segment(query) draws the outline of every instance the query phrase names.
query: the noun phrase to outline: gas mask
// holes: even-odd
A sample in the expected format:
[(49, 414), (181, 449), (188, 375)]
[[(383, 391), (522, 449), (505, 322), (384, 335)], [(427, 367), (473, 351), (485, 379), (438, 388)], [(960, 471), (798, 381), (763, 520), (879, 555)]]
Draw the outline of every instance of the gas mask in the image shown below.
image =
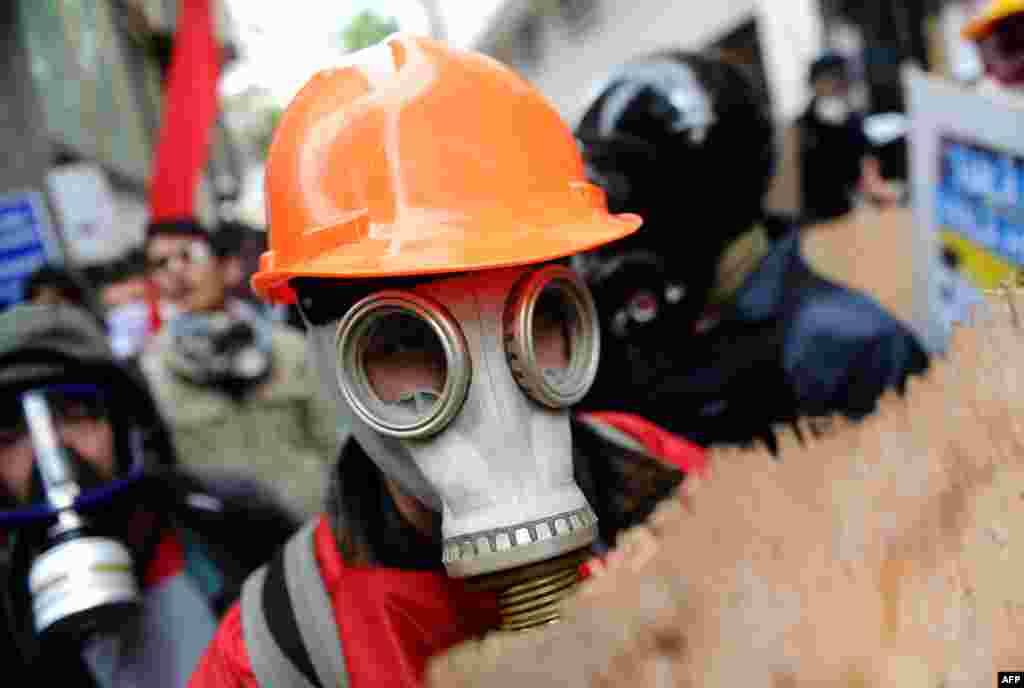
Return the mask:
[(450, 577), (469, 578), (529, 565), (587, 547), (596, 537), (596, 516), (574, 480), (569, 408), (586, 394), (596, 375), (600, 346), (597, 313), (588, 289), (574, 272), (559, 264), (473, 273), (419, 283), (408, 289), (383, 290), (364, 297), (340, 317), (319, 325), (309, 322), (310, 343), (328, 392), (350, 416), (351, 433), (388, 478), (442, 516), (443, 560)]
[(169, 323), (171, 343), (167, 361), (174, 373), (197, 385), (221, 387), (230, 394), (239, 394), (267, 379), (271, 371), (272, 359), (271, 335), (267, 324), (250, 317), (225, 312), (213, 313), (181, 314)]
[(91, 636), (120, 628), (137, 614), (140, 601), (133, 554), (125, 544), (96, 526), (103, 513), (109, 511), (114, 498), (141, 475), (142, 459), (141, 445), (129, 473), (115, 480), (105, 480), (69, 446), (63, 445), (58, 427), (94, 422), (95, 387), (67, 385), (30, 390), (21, 396), (21, 430), (35, 455), (33, 497), (29, 504), (0, 512), (0, 525), (29, 549), (28, 591), (36, 636), (43, 641), (57, 639), (83, 643)]
[(148, 304), (144, 301), (134, 301), (121, 304), (109, 310), (106, 316), (107, 327), (110, 333), (110, 344), (116, 357), (120, 359), (132, 358), (142, 351), (150, 332), (150, 320), (151, 316)]

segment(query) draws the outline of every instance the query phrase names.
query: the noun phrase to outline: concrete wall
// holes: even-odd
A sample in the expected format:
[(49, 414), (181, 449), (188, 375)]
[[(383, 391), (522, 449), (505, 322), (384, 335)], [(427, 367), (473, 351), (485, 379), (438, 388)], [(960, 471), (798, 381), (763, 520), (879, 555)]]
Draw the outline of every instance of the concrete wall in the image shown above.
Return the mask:
[(739, 24), (752, 16), (756, 8), (756, 0), (722, 0), (714, 2), (667, 2), (663, 0), (633, 0), (629, 2), (605, 0), (596, 3), (595, 18), (589, 30), (575, 33), (561, 22), (557, 14), (548, 18), (542, 31), (541, 62), (524, 72), (552, 101), (562, 114), (572, 123), (580, 116), (595, 82), (606, 72), (623, 61), (654, 50), (685, 47), (698, 47)]
[(38, 123), (43, 121), (43, 112), (30, 79), (28, 57), (19, 35), (19, 15), (17, 2), (0, 2), (0, 66), (0, 128), (0, 161), (0, 192), (30, 188), (45, 193), (45, 177), (53, 158), (53, 146)]
[[(597, 0), (593, 19), (584, 30), (574, 31), (563, 22), (556, 12), (544, 19), (540, 40), (540, 60), (520, 70), (548, 96), (567, 120), (574, 122), (580, 116), (593, 88), (604, 73), (625, 60), (653, 51), (668, 48), (700, 49), (750, 19), (758, 19), (765, 64), (779, 119), (789, 120), (804, 107), (807, 97), (804, 76), (807, 66), (822, 46), (821, 23), (816, 0), (733, 0), (670, 2), (666, 0)], [(495, 15), (494, 26), (480, 37), (474, 47), (485, 52), (500, 50), (500, 29), (510, 26), (529, 9), (530, 2), (510, 0), (504, 9)]]

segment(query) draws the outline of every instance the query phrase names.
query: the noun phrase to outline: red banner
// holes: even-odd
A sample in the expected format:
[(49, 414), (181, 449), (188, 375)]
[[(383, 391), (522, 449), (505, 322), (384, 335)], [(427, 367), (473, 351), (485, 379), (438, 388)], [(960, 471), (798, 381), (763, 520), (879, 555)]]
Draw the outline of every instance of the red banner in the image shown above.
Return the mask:
[(221, 68), (221, 50), (216, 39), (210, 0), (179, 0), (176, 30), (169, 73), (166, 84), (162, 122), (156, 149), (150, 192), (151, 222), (195, 218), (194, 206), (199, 180), (208, 158), (211, 130), (216, 119), (218, 107), (217, 87)]

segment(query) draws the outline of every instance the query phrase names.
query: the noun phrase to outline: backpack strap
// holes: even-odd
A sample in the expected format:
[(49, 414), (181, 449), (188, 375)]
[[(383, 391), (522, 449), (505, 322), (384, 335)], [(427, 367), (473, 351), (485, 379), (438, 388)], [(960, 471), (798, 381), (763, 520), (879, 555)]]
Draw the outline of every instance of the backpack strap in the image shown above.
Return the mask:
[(244, 586), (241, 600), (243, 633), (254, 672), (261, 688), (324, 688), (336, 686), (347, 688), (349, 681), (330, 598), (323, 583), (315, 557), (315, 533), (319, 519), (313, 519), (297, 532), (272, 561), (253, 575)]
[(323, 688), (309, 680), (308, 676), (298, 668), (299, 664), (285, 653), (272, 634), (264, 612), (262, 601), (268, 569), (267, 565), (253, 573), (243, 586), (241, 602), (243, 637), (254, 675), (260, 688), (288, 687), (293, 688)]

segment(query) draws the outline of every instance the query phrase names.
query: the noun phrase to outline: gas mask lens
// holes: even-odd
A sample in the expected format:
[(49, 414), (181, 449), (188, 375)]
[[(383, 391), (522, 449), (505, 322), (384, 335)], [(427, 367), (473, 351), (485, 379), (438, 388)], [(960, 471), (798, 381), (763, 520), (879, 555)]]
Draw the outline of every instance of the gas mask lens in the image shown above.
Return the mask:
[(527, 394), (536, 401), (551, 408), (563, 408), (579, 402), (589, 390), (595, 378), (599, 356), (599, 328), (595, 306), (590, 292), (574, 272), (563, 266), (549, 266), (526, 276), (514, 289), (507, 304), (504, 322), (507, 357), (515, 378)]
[[(383, 435), (407, 439), (428, 437), (444, 429), (463, 407), (472, 376), (472, 362), (462, 329), (456, 319), (438, 301), (413, 292), (389, 291), (373, 294), (354, 305), (337, 326), (338, 381), (348, 404), (365, 423)], [(571, 269), (561, 266), (549, 266), (527, 274), (513, 289), (505, 303), (503, 321), (506, 358), (516, 382), (535, 401), (550, 408), (564, 408), (581, 400), (593, 383), (599, 357), (599, 328), (596, 309), (588, 289)]]
[(471, 364), (467, 346), (461, 331), (453, 317), (438, 303), (415, 294), (404, 292), (380, 292), (356, 304), (338, 326), (339, 382), (349, 404), (366, 423), (382, 434), (403, 438), (423, 438), (439, 432), (458, 413), (465, 399), (471, 375)]

